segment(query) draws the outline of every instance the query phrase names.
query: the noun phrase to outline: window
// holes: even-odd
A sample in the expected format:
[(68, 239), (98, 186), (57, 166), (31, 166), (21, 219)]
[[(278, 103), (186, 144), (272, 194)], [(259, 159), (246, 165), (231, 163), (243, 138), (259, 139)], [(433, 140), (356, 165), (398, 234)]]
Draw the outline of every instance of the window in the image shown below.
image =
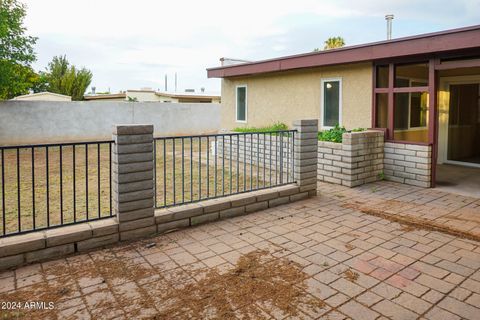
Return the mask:
[(373, 125), (377, 128), (387, 128), (387, 139), (394, 140), (408, 141), (425, 143), (429, 142), (428, 134), (429, 102), (429, 63), (421, 62), (416, 63), (400, 64), (383, 64), (375, 66), (374, 93), (374, 103), (375, 121)]
[(244, 84), (244, 86), (237, 86), (236, 89), (236, 121), (239, 122), (246, 122), (247, 120), (247, 88)]
[(341, 125), (341, 101), (342, 97), (341, 92), (341, 79), (325, 79), (321, 81), (322, 91), (322, 128), (328, 128), (333, 127), (336, 125)]
[(382, 65), (376, 67), (376, 87), (379, 88), (387, 88), (388, 86), (388, 77), (389, 69), (388, 65)]
[(412, 92), (410, 93), (395, 93), (394, 96), (395, 101), (394, 108), (394, 139), (421, 142), (427, 142), (428, 106), (428, 92)]
[(399, 65), (395, 66), (395, 88), (406, 87), (411, 87), (428, 86), (428, 72), (429, 68), (427, 63), (420, 63), (416, 64), (407, 64)]
[(387, 128), (388, 126), (388, 94), (386, 93), (376, 93), (376, 120), (375, 127), (378, 128)]

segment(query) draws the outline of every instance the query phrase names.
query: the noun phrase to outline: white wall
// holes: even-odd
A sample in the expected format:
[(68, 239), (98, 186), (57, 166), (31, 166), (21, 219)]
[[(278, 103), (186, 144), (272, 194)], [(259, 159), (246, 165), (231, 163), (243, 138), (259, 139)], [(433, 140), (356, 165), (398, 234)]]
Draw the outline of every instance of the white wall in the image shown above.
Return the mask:
[(123, 102), (111, 101), (67, 102), (33, 101), (5, 101), (0, 103), (0, 145), (13, 145), (52, 142), (82, 141), (111, 139), (112, 125), (117, 124), (153, 124), (155, 128), (154, 136), (200, 134), (216, 132), (220, 129), (220, 104), (193, 103), (189, 104), (146, 102)]

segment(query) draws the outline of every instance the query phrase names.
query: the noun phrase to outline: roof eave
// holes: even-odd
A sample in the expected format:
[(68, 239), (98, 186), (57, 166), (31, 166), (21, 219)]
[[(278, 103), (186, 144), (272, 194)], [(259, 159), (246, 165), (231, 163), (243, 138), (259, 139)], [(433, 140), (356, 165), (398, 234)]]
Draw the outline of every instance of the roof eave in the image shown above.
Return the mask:
[(448, 31), (404, 38), (331, 50), (277, 58), (277, 59), (266, 60), (238, 65), (211, 68), (207, 69), (208, 78), (221, 78), (259, 74), (315, 67), (364, 62), (384, 59), (419, 55), (434, 54), (456, 50), (469, 49), (478, 47), (480, 50), (480, 25)]

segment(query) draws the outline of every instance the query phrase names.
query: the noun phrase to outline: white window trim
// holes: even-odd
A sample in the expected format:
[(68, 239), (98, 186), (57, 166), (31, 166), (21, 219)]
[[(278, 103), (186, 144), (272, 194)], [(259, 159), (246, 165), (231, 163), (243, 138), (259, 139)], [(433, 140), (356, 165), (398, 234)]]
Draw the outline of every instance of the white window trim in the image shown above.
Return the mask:
[(331, 126), (325, 126), (324, 123), (324, 86), (325, 82), (339, 81), (339, 125), (341, 128), (342, 124), (342, 116), (343, 94), (343, 87), (342, 80), (341, 76), (336, 78), (327, 78), (321, 79), (321, 95), (320, 99), (321, 99), (320, 117), (321, 129), (326, 129), (326, 130), (334, 128)]
[[(248, 89), (246, 84), (241, 84), (243, 85), (237, 85), (235, 88), (235, 121), (238, 123), (247, 123), (248, 117)], [(245, 120), (238, 120), (238, 88), (245, 88)]]

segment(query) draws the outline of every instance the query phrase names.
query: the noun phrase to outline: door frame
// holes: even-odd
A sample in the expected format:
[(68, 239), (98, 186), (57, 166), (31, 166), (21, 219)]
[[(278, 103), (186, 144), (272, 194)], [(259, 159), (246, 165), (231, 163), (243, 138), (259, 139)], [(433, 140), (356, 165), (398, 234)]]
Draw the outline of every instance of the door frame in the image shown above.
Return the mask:
[(443, 164), (441, 163), (458, 165), (470, 167), (480, 168), (480, 164), (452, 160), (448, 160), (448, 137), (449, 109), (450, 85), (467, 84), (477, 83), (480, 84), (480, 75), (468, 75), (464, 76), (458, 76), (440, 77), (438, 92), (440, 96), (438, 100), (439, 104), (439, 117), (444, 118), (444, 121), (439, 121), (439, 137), (438, 148), (439, 146), (437, 164)]

